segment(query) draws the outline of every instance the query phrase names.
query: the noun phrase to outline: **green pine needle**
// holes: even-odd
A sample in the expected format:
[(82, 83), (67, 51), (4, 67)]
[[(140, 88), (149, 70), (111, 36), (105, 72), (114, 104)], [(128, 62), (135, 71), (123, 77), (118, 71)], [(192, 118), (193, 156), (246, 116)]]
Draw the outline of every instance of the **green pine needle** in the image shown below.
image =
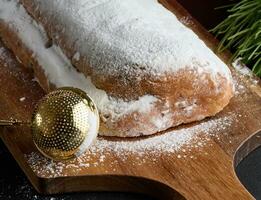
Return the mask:
[(242, 58), (242, 62), (243, 62), (249, 66), (252, 66), (252, 71), (261, 78), (261, 0), (241, 0), (239, 3), (231, 5), (228, 8), (227, 5), (229, 15), (224, 21), (219, 24), (213, 29), (211, 31), (215, 33), (217, 36), (221, 36), (221, 40), (217, 51), (221, 52), (228, 49), (234, 52), (232, 59)]

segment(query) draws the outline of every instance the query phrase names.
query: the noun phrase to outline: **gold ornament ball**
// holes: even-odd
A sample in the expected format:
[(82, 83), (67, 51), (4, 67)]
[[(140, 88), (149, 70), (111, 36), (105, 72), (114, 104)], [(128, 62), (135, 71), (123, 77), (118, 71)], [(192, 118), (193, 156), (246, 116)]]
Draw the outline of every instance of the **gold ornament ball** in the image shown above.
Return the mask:
[(62, 160), (76, 157), (88, 149), (97, 136), (99, 125), (99, 115), (96, 107), (93, 101), (86, 93), (79, 89), (67, 87), (69, 88), (61, 88), (50, 93), (41, 100), (36, 107), (32, 117), (32, 125), (31, 127), (33, 140), (36, 146), (43, 155), (55, 160)]

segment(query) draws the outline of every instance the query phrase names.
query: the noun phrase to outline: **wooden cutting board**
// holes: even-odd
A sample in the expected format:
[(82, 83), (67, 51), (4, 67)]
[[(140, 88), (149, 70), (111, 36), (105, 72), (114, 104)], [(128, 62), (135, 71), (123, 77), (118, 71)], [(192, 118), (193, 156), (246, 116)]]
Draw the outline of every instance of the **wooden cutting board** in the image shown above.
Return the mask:
[[(54, 162), (41, 156), (33, 144), (29, 127), (1, 127), (0, 130), (2, 139), (37, 191), (48, 194), (78, 191), (129, 191), (145, 193), (164, 199), (249, 199), (253, 198), (241, 184), (236, 175), (234, 168), (246, 155), (261, 144), (261, 82), (256, 78), (245, 68), (236, 71), (231, 68), (235, 82), (236, 93), (228, 106), (216, 116), (205, 120), (201, 122), (184, 125), (154, 136), (134, 139), (100, 138), (90, 151), (86, 152), (81, 158), (62, 162)], [(34, 79), (31, 71), (21, 66), (15, 59), (14, 55), (3, 46), (0, 41), (0, 119), (6, 119), (15, 118), (23, 120), (29, 120), (33, 109), (37, 101), (45, 94)], [(216, 41), (174, 0), (163, 1), (163, 4), (178, 15), (182, 22), (189, 26), (213, 49), (216, 45)], [(220, 55), (227, 63), (229, 55)]]

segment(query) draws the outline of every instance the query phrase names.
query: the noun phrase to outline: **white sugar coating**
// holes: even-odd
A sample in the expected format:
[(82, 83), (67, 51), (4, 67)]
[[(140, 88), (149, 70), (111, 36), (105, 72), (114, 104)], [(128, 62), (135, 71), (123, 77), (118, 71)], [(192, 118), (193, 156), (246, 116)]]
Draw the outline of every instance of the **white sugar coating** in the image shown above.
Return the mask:
[(173, 13), (165, 8), (156, 0), (60, 0), (32, 0), (31, 3), (35, 5), (41, 16), (46, 18), (50, 24), (51, 36), (54, 39), (56, 35), (62, 35), (67, 42), (67, 48), (72, 48), (77, 50), (84, 59), (87, 65), (91, 67), (94, 74), (123, 75), (130, 78), (124, 81), (134, 80), (130, 77), (140, 78), (147, 74), (158, 75), (174, 72), (182, 68), (189, 67), (201, 71), (206, 71), (211, 72), (214, 78), (218, 72), (229, 80), (231, 77), (229, 69), (205, 44), (194, 32), (181, 23)]
[(0, 2), (0, 20), (2, 19), (10, 24), (18, 33), (20, 38), (26, 46), (34, 52), (34, 56), (42, 67), (44, 68), (46, 75), (51, 83), (53, 83), (58, 87), (70, 86), (82, 89), (87, 92), (96, 104), (102, 116), (103, 115), (110, 115), (112, 120), (134, 111), (141, 112), (148, 112), (157, 100), (155, 96), (147, 95), (142, 96), (137, 100), (129, 101), (127, 102), (121, 99), (116, 99), (109, 96), (107, 94), (104, 90), (97, 89), (92, 82), (90, 77), (86, 77), (81, 73), (77, 72), (63, 53), (59, 47), (54, 45), (49, 48), (45, 48), (47, 37), (42, 27), (39, 25), (29, 16), (21, 5), (17, 6), (17, 0), (4, 0)]
[[(227, 116), (218, 118), (209, 119), (193, 126), (189, 127), (181, 128), (166, 132), (166, 133), (145, 138), (141, 138), (136, 140), (129, 140), (123, 139), (116, 141), (109, 140), (100, 136), (91, 148), (91, 149), (81, 156), (72, 160), (66, 162), (49, 160), (36, 151), (25, 155), (25, 157), (32, 170), (40, 176), (47, 177), (52, 177), (67, 176), (67, 170), (77, 173), (84, 169), (92, 167), (104, 166), (106, 159), (111, 158), (112, 155), (115, 156), (113, 161), (109, 162), (109, 168), (113, 169), (117, 167), (119, 163), (128, 161), (128, 155), (134, 155), (135, 160), (131, 157), (133, 165), (140, 165), (144, 164), (150, 160), (150, 162), (156, 162), (163, 155), (176, 156), (181, 159), (183, 158), (196, 159), (191, 153), (193, 148), (199, 149), (208, 144), (210, 137), (214, 137), (219, 140), (219, 134), (225, 134), (236, 121), (237, 119), (237, 114), (232, 113)], [(92, 160), (94, 156), (96, 159)]]

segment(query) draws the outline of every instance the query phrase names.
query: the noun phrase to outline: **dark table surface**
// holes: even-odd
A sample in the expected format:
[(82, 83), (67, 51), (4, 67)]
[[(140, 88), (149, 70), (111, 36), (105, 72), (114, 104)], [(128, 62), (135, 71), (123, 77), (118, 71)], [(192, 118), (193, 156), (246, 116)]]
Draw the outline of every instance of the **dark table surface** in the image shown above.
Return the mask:
[[(60, 195), (50, 196), (42, 196), (38, 194), (33, 188), (11, 155), (6, 148), (0, 139), (0, 200), (21, 200), (25, 199), (30, 200), (106, 200), (151, 200), (154, 198), (139, 194), (123, 193), (110, 193), (112, 192), (104, 193), (100, 192), (84, 193), (76, 193)], [(239, 177), (242, 182), (255, 197), (257, 199), (261, 199), (261, 147), (254, 151), (240, 163), (236, 170)]]

